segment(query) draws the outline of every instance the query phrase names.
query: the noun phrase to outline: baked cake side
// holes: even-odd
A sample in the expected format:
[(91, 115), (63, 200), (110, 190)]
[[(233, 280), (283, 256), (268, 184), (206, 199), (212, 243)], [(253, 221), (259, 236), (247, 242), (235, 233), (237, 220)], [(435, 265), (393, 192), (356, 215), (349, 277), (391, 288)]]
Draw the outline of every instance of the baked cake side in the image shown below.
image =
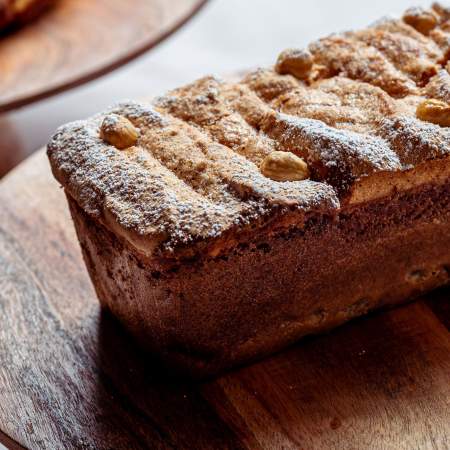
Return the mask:
[(401, 20), (385, 19), (364, 30), (342, 33), (319, 40), (304, 50), (287, 50), (280, 55), (274, 68), (256, 70), (237, 82), (206, 77), (150, 102), (124, 102), (86, 121), (75, 122), (60, 128), (47, 147), (54, 175), (65, 188), (85, 260), (102, 305), (111, 310), (140, 341), (167, 364), (196, 376), (214, 373), (280, 349), (304, 335), (327, 329), (376, 308), (397, 304), (450, 281), (450, 75), (446, 68), (450, 53), (450, 11), (436, 4), (431, 10), (409, 9)]

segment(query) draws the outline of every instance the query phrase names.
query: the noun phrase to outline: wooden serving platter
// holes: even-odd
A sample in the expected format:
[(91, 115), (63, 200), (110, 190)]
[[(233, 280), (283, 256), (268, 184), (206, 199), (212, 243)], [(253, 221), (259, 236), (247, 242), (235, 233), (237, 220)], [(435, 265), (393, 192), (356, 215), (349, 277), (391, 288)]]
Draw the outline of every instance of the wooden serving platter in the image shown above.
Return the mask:
[(13, 33), (0, 37), (0, 112), (19, 107), (89, 81), (114, 69), (136, 57), (154, 46), (182, 25), (204, 4), (206, 0), (59, 0), (55, 6), (44, 14), (36, 21)]
[(45, 156), (41, 150), (0, 182), (0, 429), (15, 442), (31, 449), (128, 449), (153, 448), (223, 449), (450, 449), (450, 290), (442, 290), (409, 305), (354, 321), (325, 335), (305, 339), (296, 345), (264, 361), (229, 373), (217, 379), (199, 384), (167, 381), (148, 355), (138, 348), (111, 316), (101, 313), (84, 267), (63, 194), (51, 176)]

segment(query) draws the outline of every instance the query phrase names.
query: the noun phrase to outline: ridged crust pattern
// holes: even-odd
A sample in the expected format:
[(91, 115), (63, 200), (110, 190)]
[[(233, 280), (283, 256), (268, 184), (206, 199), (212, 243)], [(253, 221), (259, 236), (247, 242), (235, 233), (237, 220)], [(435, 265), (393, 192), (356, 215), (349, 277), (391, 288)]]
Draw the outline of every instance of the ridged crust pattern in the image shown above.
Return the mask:
[[(432, 160), (450, 157), (450, 130), (415, 118), (416, 106), (427, 97), (450, 102), (450, 76), (446, 68), (450, 46), (450, 13), (436, 4), (431, 11), (437, 24), (426, 36), (402, 20), (384, 19), (364, 30), (333, 35), (311, 44), (308, 49), (314, 62), (307, 78), (298, 79), (289, 74), (279, 74), (273, 69), (260, 69), (246, 75), (238, 82), (225, 81), (209, 76), (170, 92), (152, 102), (124, 102), (90, 119), (69, 124), (59, 129), (49, 144), (48, 152), (55, 176), (82, 208), (148, 255), (176, 257), (178, 251), (190, 255), (201, 249), (213, 256), (234, 245), (242, 234), (301, 225), (307, 216), (315, 213), (331, 215), (350, 202), (356, 182), (381, 172), (404, 174)], [(259, 168), (263, 159), (273, 151), (289, 151), (306, 160), (311, 172), (311, 179), (292, 182), (277, 182), (265, 177)], [(112, 113), (127, 117), (140, 132), (137, 144), (125, 150), (119, 150), (101, 140), (99, 130), (104, 117)]]

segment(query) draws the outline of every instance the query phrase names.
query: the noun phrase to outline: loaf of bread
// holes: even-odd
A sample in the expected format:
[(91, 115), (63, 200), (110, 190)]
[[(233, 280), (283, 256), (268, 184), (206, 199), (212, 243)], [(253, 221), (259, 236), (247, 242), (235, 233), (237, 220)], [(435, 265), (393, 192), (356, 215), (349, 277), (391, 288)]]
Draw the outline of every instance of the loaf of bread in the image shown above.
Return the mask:
[(283, 51), (274, 68), (256, 70), (239, 81), (226, 81), (208, 76), (150, 102), (123, 102), (88, 120), (60, 127), (47, 148), (54, 176), (65, 189), (86, 264), (102, 306), (112, 312), (143, 346), (169, 367), (195, 377), (209, 375), (270, 354), (308, 334), (324, 331), (375, 309), (399, 304), (450, 281), (450, 76), (446, 65), (450, 52), (450, 11), (436, 4), (431, 10), (411, 9), (399, 20), (385, 19), (364, 30), (331, 35), (310, 45), (307, 49)]
[(32, 20), (46, 8), (57, 0), (0, 0), (0, 31), (8, 27), (15, 25), (23, 24)]

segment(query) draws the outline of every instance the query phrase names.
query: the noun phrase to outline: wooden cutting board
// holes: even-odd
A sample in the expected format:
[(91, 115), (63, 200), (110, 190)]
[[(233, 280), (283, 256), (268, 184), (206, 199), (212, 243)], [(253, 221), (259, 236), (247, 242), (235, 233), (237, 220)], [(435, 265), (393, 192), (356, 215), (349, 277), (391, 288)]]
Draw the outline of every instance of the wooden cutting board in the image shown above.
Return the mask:
[(113, 318), (101, 313), (85, 269), (62, 193), (51, 177), (45, 155), (40, 152), (13, 171), (0, 185), (0, 429), (13, 440), (28, 448), (67, 449), (136, 449), (140, 448), (233, 449), (450, 449), (450, 291), (442, 290), (409, 305), (354, 321), (328, 334), (309, 338), (273, 357), (202, 384), (174, 383), (163, 379), (151, 359), (135, 345)]
[(47, 11), (38, 19), (13, 33), (0, 37), (0, 113), (32, 102), (91, 80), (112, 70), (129, 61), (154, 46), (177, 29), (205, 4), (207, 0), (59, 0), (54, 7)]

